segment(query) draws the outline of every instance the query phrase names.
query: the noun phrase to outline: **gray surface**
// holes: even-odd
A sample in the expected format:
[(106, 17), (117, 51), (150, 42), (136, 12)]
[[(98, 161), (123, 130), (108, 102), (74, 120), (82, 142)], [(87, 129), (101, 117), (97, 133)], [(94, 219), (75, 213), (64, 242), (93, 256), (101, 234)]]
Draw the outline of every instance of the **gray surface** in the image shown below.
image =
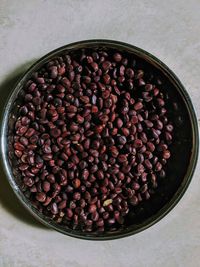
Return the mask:
[[(154, 1), (82, 0), (66, 1), (62, 0), (52, 1), (0, 0), (0, 105), (2, 106), (9, 91), (17, 77), (38, 58), (53, 49), (71, 42), (85, 39), (98, 38), (104, 38), (120, 40), (133, 44), (149, 51), (166, 63), (179, 77), (187, 89), (191, 97), (199, 119), (200, 115), (199, 99), (200, 95), (199, 87), (200, 81), (200, 19), (199, 14), (200, 4), (198, 0)], [(0, 267), (24, 267), (47, 266), (51, 267), (58, 266), (81, 267), (92, 266), (99, 267), (103, 266), (130, 267), (158, 267), (162, 266), (169, 267), (180, 266), (195, 267), (199, 266), (200, 256), (200, 187), (199, 174), (200, 168), (198, 164), (192, 183), (179, 204), (161, 221), (146, 231), (131, 237), (114, 241), (100, 242), (84, 241), (68, 237), (51, 230), (47, 229), (35, 221), (18, 202), (9, 187), (4, 176), (0, 176)]]

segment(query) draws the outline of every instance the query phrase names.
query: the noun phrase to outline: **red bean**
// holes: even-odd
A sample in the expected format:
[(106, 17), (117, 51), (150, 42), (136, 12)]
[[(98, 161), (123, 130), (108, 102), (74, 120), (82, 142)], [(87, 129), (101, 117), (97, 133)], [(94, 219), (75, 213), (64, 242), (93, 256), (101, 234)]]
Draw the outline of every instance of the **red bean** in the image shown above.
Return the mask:
[(134, 106), (134, 108), (136, 111), (142, 109), (143, 108), (143, 104), (141, 102), (137, 102)]
[(46, 193), (47, 192), (50, 190), (50, 183), (48, 181), (44, 181), (43, 184), (43, 189)]
[(81, 184), (80, 180), (77, 178), (72, 181), (74, 188), (79, 188)]
[(78, 192), (75, 192), (73, 195), (73, 199), (76, 200), (80, 200), (81, 196), (82, 195)]
[(89, 213), (93, 213), (96, 212), (96, 206), (97, 205), (93, 204), (89, 206), (88, 211)]
[(116, 53), (113, 55), (113, 59), (117, 62), (120, 62), (122, 59), (122, 57), (120, 53)]
[(64, 200), (62, 201), (58, 204), (58, 208), (61, 209), (62, 209), (66, 208), (67, 202), (68, 201)]
[(73, 213), (71, 209), (69, 208), (67, 208), (66, 211), (66, 215), (69, 219), (70, 218), (73, 216)]
[(111, 62), (107, 61), (105, 61), (102, 63), (102, 67), (104, 71), (107, 71), (111, 66)]
[(46, 198), (46, 194), (42, 192), (38, 192), (36, 195), (36, 199), (40, 202), (45, 202)]
[(96, 223), (97, 226), (99, 227), (104, 226), (104, 221), (101, 217)]
[(163, 158), (165, 159), (169, 159), (171, 155), (169, 150), (164, 150), (163, 153)]

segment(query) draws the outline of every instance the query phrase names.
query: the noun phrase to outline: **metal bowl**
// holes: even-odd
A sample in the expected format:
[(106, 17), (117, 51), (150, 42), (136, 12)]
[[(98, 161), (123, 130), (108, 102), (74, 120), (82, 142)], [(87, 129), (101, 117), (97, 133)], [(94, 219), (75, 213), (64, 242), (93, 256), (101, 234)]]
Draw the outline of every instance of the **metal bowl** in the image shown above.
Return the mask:
[[(163, 63), (158, 59), (144, 50), (128, 44), (120, 42), (108, 40), (88, 40), (74, 43), (64, 46), (53, 51), (43, 57), (34, 64), (23, 76), (16, 85), (6, 103), (2, 119), (1, 132), (1, 155), (5, 172), (9, 182), (15, 193), (26, 208), (42, 223), (62, 233), (67, 235), (84, 239), (97, 240), (106, 240), (119, 238), (132, 235), (146, 229), (160, 220), (174, 207), (183, 195), (191, 180), (197, 161), (199, 144), (197, 120), (195, 114), (191, 101), (188, 94), (179, 80), (173, 72)], [(20, 177), (13, 171), (14, 161), (9, 159), (9, 145), (11, 141), (14, 123), (17, 110), (17, 104), (19, 104), (23, 86), (33, 73), (49, 60), (67, 51), (75, 51), (84, 48), (98, 48), (96, 47), (113, 49), (131, 54), (135, 56), (142, 68), (147, 69), (149, 73), (156, 73), (163, 81), (163, 88), (167, 93), (169, 97), (169, 101), (170, 116), (175, 126), (174, 133), (174, 141), (171, 147), (171, 152), (172, 156), (169, 161), (167, 167), (167, 176), (164, 181), (160, 184), (156, 193), (150, 200), (137, 206), (134, 210), (130, 212), (126, 219), (123, 227), (114, 231), (109, 231), (102, 233), (87, 233), (70, 229), (57, 223), (51, 219), (45, 216), (33, 207), (20, 188)], [(175, 101), (178, 105), (172, 105)]]

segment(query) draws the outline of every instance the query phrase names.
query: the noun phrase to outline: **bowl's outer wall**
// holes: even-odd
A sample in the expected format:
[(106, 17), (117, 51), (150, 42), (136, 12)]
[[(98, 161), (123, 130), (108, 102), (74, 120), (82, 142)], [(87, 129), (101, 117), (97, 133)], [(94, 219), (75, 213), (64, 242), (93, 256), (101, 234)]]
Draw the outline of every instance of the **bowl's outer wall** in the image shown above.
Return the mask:
[[(84, 41), (67, 45), (49, 53), (34, 64), (24, 75), (13, 90), (5, 106), (4, 113), (2, 118), (1, 139), (1, 155), (5, 171), (9, 181), (14, 191), (25, 207), (40, 221), (46, 225), (51, 227), (58, 231), (68, 235), (85, 239), (104, 240), (113, 239), (130, 235), (144, 230), (158, 221), (168, 213), (176, 204), (180, 199), (188, 186), (193, 174), (196, 165), (198, 154), (199, 143), (197, 121), (191, 101), (186, 91), (180, 81), (168, 67), (152, 55), (141, 49), (128, 44), (115, 41), (105, 40), (91, 40), (89, 41)], [(8, 159), (8, 145), (9, 141), (8, 134), (8, 129), (12, 134), (13, 122), (17, 108), (16, 107), (20, 91), (26, 81), (30, 78), (32, 73), (38, 69), (46, 62), (50, 59), (65, 52), (82, 48), (90, 48), (92, 47), (105, 47), (123, 51), (128, 51), (137, 58), (138, 66), (154, 73), (160, 77), (164, 81), (163, 90), (166, 90), (169, 96), (168, 107), (170, 111), (170, 117), (174, 124), (174, 142), (171, 148), (172, 156), (169, 162), (168, 167), (166, 180), (161, 183), (157, 193), (151, 200), (131, 211), (126, 221), (126, 226), (122, 229), (112, 232), (107, 232), (103, 234), (91, 233), (85, 233), (69, 229), (56, 223), (37, 211), (30, 203), (18, 186), (20, 179), (13, 175), (10, 163)], [(178, 102), (178, 109), (174, 109), (174, 102)]]

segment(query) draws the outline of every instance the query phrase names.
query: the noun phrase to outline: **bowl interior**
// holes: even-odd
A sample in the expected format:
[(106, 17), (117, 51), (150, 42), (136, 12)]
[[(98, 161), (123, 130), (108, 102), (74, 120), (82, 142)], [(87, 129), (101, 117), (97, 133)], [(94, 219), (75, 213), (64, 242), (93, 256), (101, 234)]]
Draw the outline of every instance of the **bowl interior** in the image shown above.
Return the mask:
[[(18, 83), (9, 99), (5, 109), (2, 128), (2, 156), (5, 168), (9, 181), (15, 192), (25, 206), (42, 222), (61, 232), (72, 236), (89, 239), (111, 239), (124, 236), (135, 233), (144, 229), (151, 225), (163, 217), (178, 201), (183, 194), (189, 183), (196, 163), (198, 151), (198, 135), (196, 119), (192, 105), (188, 96), (182, 85), (176, 77), (164, 64), (154, 57), (141, 49), (125, 44), (119, 42), (95, 40), (82, 42), (66, 46), (56, 50), (44, 57), (31, 67)], [(165, 179), (159, 181), (159, 186), (155, 194), (147, 201), (133, 208), (128, 215), (122, 228), (100, 234), (98, 233), (84, 233), (77, 230), (72, 230), (64, 226), (57, 224), (52, 220), (39, 212), (34, 208), (24, 194), (22, 188), (20, 175), (12, 171), (16, 163), (14, 155), (12, 151), (13, 133), (13, 129), (20, 99), (23, 94), (23, 86), (30, 76), (35, 71), (52, 58), (67, 51), (75, 53), (82, 48), (90, 49), (95, 47), (105, 49), (117, 50), (127, 54), (128, 57), (135, 58), (137, 62), (136, 68), (145, 70), (152, 82), (157, 76), (163, 82), (162, 89), (167, 98), (167, 103), (169, 112), (169, 116), (174, 125), (174, 140), (171, 146), (171, 157), (167, 165), (167, 175)]]

